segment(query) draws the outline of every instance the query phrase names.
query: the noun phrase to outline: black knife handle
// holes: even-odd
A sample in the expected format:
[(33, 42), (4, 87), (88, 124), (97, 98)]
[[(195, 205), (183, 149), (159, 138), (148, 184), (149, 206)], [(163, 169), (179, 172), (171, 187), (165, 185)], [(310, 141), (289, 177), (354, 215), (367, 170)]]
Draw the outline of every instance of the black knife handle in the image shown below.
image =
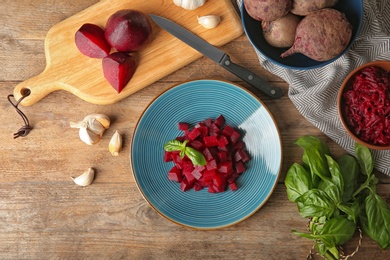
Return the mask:
[(248, 83), (257, 88), (269, 96), (276, 99), (282, 97), (283, 93), (282, 89), (278, 87), (274, 87), (270, 86), (267, 82), (263, 80), (258, 76), (249, 70), (239, 65), (232, 62), (229, 56), (225, 54), (221, 60), (219, 64), (226, 69)]

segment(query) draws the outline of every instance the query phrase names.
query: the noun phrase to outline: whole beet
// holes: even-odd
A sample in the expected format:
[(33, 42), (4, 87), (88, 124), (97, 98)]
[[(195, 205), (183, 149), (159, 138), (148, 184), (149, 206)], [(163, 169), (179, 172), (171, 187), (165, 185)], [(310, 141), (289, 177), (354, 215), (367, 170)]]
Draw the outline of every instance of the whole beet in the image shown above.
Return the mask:
[(317, 61), (326, 61), (336, 57), (345, 50), (350, 41), (352, 34), (352, 26), (347, 19), (344, 14), (334, 9), (328, 8), (324, 8), (309, 14), (303, 18), (297, 27), (294, 45), (280, 56), (284, 58), (295, 53), (301, 53), (310, 58)]
[(293, 0), (292, 3), (291, 13), (302, 16), (305, 16), (310, 13), (319, 10), (319, 9), (332, 7), (337, 4), (338, 0)]
[(288, 14), (282, 17), (270, 22), (262, 21), (261, 25), (262, 25), (263, 36), (267, 43), (274, 47), (283, 48), (289, 48), (294, 44), (296, 28), (298, 24), (301, 19), (300, 16), (298, 16), (289, 12)]
[(249, 15), (254, 19), (261, 21), (273, 21), (287, 14), (291, 8), (292, 4), (291, 0), (245, 0), (244, 3), (245, 8)]

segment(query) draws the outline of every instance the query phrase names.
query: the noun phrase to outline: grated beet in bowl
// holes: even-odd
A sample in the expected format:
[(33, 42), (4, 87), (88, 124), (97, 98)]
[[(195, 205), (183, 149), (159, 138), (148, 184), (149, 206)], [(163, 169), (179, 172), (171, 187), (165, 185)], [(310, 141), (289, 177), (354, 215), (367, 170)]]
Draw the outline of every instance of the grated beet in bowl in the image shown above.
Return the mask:
[(367, 143), (382, 146), (390, 145), (390, 71), (386, 71), (381, 68), (374, 66), (369, 66), (362, 69), (359, 73), (354, 76), (352, 83), (343, 93), (344, 102), (343, 107), (343, 112), (346, 123), (352, 132), (359, 138)]

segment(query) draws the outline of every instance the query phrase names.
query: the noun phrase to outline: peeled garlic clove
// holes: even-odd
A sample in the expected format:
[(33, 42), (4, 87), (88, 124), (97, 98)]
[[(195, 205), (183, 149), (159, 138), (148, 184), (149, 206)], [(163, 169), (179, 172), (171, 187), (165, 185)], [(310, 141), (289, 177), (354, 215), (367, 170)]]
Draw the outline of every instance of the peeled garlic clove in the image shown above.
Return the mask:
[(93, 180), (95, 175), (95, 171), (93, 168), (89, 168), (89, 169), (79, 176), (75, 178), (71, 177), (73, 179), (74, 183), (80, 186), (87, 186), (91, 184)]
[(194, 10), (199, 7), (203, 5), (206, 1), (207, 0), (173, 0), (174, 4), (183, 8), (187, 10)]
[(213, 15), (206, 15), (208, 16), (204, 16), (198, 17), (198, 23), (202, 25), (204, 27), (208, 29), (214, 28), (221, 22), (221, 18), (219, 16)]
[(116, 131), (112, 137), (109, 143), (109, 150), (113, 156), (118, 156), (120, 149), (121, 151), (122, 145), (122, 136)]
[(89, 128), (83, 128), (83, 127), (79, 129), (79, 136), (82, 141), (89, 145), (92, 145), (97, 143), (101, 141), (101, 136), (97, 134), (96, 134), (88, 129)]

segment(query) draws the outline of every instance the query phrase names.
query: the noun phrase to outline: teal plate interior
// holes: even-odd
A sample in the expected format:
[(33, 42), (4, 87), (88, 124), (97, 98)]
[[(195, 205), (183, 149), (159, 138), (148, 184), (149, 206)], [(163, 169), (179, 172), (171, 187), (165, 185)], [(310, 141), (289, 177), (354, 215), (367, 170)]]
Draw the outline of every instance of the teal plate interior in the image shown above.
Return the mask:
[[(140, 191), (148, 203), (160, 214), (166, 218), (180, 225), (198, 229), (216, 229), (233, 225), (247, 218), (261, 208), (268, 199), (276, 186), (280, 173), (282, 161), (282, 148), (279, 130), (270, 112), (258, 98), (243, 88), (228, 82), (216, 80), (197, 80), (184, 83), (170, 88), (155, 99), (145, 110), (137, 124), (132, 140), (130, 156), (131, 166), (135, 180)], [(165, 163), (163, 159), (164, 152), (163, 145), (168, 141), (174, 139), (183, 133), (177, 129), (178, 122), (186, 122), (193, 125), (209, 117), (214, 119), (221, 114), (226, 118), (226, 123), (242, 130), (244, 134), (243, 139), (252, 158), (247, 166), (247, 170), (239, 177), (237, 182), (239, 189), (233, 192), (229, 190), (222, 193), (210, 193), (205, 189), (198, 191), (190, 190), (186, 192), (182, 192), (178, 183), (168, 180), (167, 173), (174, 166), (172, 162)]]

